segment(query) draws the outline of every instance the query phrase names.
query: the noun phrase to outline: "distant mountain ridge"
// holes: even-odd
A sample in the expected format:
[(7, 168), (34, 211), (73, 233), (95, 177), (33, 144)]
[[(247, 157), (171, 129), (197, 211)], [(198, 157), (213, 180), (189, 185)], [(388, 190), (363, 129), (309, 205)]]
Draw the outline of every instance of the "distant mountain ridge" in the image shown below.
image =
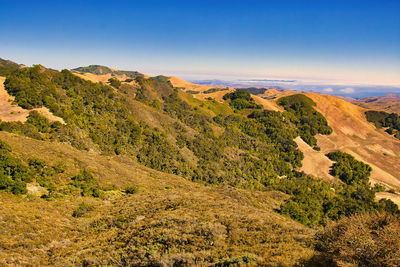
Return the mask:
[(371, 109), (388, 112), (391, 113), (399, 113), (400, 115), (400, 95), (392, 94), (386, 94), (388, 95), (373, 97), (368, 97), (356, 99), (350, 98), (342, 98), (345, 100), (349, 102), (357, 105), (367, 109)]
[(0, 76), (5, 76), (11, 72), (18, 69), (21, 65), (18, 64), (12, 61), (8, 60), (7, 60), (0, 58)]
[(144, 77), (144, 74), (141, 73), (137, 71), (132, 71), (118, 70), (112, 69), (108, 67), (100, 65), (91, 65), (84, 67), (80, 67), (72, 69), (72, 71), (82, 72), (85, 73), (89, 73), (99, 75), (111, 74), (112, 75), (125, 75), (130, 78), (140, 77)]

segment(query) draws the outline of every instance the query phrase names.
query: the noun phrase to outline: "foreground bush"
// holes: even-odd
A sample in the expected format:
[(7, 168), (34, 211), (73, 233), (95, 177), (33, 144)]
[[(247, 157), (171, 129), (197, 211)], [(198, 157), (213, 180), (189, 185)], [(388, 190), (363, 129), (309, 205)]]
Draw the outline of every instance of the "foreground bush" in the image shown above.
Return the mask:
[(346, 217), (337, 222), (330, 225), (320, 232), (316, 234), (316, 249), (322, 253), (322, 258), (327, 258), (337, 265), (348, 264), (359, 266), (400, 266), (400, 219), (389, 214), (385, 213), (375, 214), (369, 214), (355, 215), (351, 217)]
[(74, 217), (78, 217), (78, 218), (83, 216), (87, 213), (93, 210), (94, 210), (94, 206), (91, 205), (84, 202), (82, 202), (73, 212), (72, 216)]

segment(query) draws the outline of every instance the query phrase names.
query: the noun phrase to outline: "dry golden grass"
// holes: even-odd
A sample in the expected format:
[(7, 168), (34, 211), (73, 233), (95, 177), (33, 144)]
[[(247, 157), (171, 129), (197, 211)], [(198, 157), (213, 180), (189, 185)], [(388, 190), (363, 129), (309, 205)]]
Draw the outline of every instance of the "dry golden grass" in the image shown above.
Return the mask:
[(204, 100), (208, 98), (212, 98), (219, 102), (223, 102), (223, 96), (226, 94), (234, 91), (234, 89), (228, 89), (230, 90), (219, 91), (207, 94), (201, 94), (203, 93), (198, 94), (194, 94), (193, 97), (200, 100)]
[(202, 92), (212, 88), (212, 87), (205, 85), (200, 85), (189, 82), (186, 81), (174, 76), (173, 76), (168, 77), (168, 78), (173, 86), (175, 87), (179, 87), (184, 88), (185, 91), (189, 90)]
[[(90, 82), (97, 83), (97, 82), (108, 83), (109, 78), (115, 78), (121, 81), (125, 81), (127, 79), (131, 79), (131, 78), (124, 74), (122, 75), (110, 74), (112, 73), (104, 74), (100, 75), (91, 73), (86, 73), (74, 71), (71, 71), (73, 74), (85, 80), (92, 81)], [(137, 82), (133, 80), (133, 81), (126, 83), (136, 87), (138, 86)], [(151, 76), (145, 75), (144, 76), (145, 78), (149, 78)]]
[[(118, 265), (135, 264), (160, 264), (166, 266), (177, 263), (193, 265), (198, 264), (208, 264), (214, 260), (233, 262), (245, 258), (261, 264), (291, 266), (301, 258), (311, 257), (314, 252), (308, 245), (308, 239), (314, 234), (312, 230), (274, 212), (288, 196), (278, 192), (255, 192), (226, 187), (209, 187), (194, 183), (177, 176), (165, 174), (145, 167), (126, 157), (117, 156), (111, 157), (80, 151), (64, 144), (40, 141), (0, 131), (0, 139), (6, 142), (12, 147), (14, 155), (25, 160), (34, 157), (43, 159), (52, 165), (63, 161), (67, 170), (59, 179), (58, 184), (65, 183), (82, 168), (89, 168), (102, 185), (114, 184), (118, 188), (129, 186), (139, 187), (139, 192), (132, 195), (121, 194), (118, 190), (108, 192), (104, 199), (89, 198), (66, 196), (52, 201), (48, 201), (30, 196), (25, 198), (0, 191), (0, 264), (9, 265), (48, 265), (67, 266), (87, 264), (101, 265), (106, 264)], [(79, 218), (72, 217), (73, 210), (83, 201), (94, 206), (94, 210)]]
[(276, 102), (271, 100), (265, 99), (258, 96), (252, 95), (252, 97), (256, 103), (256, 104), (260, 104), (262, 105), (264, 109), (275, 111), (284, 111), (284, 109), (276, 104)]
[[(400, 141), (381, 130), (377, 130), (373, 124), (367, 121), (364, 113), (366, 110), (360, 107), (335, 97), (327, 95), (312, 93), (304, 93), (318, 104), (316, 108), (327, 120), (334, 132), (330, 135), (317, 135), (319, 145), (323, 154), (338, 150), (352, 154), (357, 159), (369, 164), (373, 169), (371, 176), (371, 182), (383, 184), (390, 188), (400, 189), (400, 165), (397, 163), (400, 162), (400, 154), (396, 152), (400, 150)], [(306, 153), (306, 158), (312, 157)], [(314, 171), (313, 176), (318, 174)]]
[(293, 139), (297, 144), (300, 150), (303, 152), (304, 156), (301, 169), (303, 171), (307, 174), (310, 174), (320, 178), (323, 178), (327, 180), (331, 181), (335, 178), (329, 174), (330, 168), (333, 164), (333, 163), (325, 154), (320, 151), (315, 150), (306, 143), (299, 137)]
[[(218, 91), (213, 93), (201, 94), (203, 93), (198, 94), (194, 94), (193, 97), (200, 100), (204, 100), (208, 98), (212, 98), (219, 102), (223, 102), (223, 96), (228, 93), (230, 93), (234, 91), (234, 89), (229, 89), (231, 90)], [(284, 111), (282, 110), (284, 109), (277, 105), (275, 101), (264, 99), (258, 96), (254, 95), (252, 95), (252, 97), (256, 103), (262, 105), (264, 109), (275, 111)]]

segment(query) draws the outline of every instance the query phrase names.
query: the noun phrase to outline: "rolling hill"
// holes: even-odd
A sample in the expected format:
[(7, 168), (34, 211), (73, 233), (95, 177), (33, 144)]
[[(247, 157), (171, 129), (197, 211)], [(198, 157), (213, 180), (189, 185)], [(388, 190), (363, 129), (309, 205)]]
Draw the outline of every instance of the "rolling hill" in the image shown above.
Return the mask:
[(99, 65), (91, 65), (84, 67), (79, 67), (71, 70), (74, 74), (84, 79), (94, 82), (107, 82), (111, 78), (115, 78), (121, 80), (121, 81), (132, 80), (136, 77), (150, 77), (146, 75), (135, 71), (128, 71), (112, 69), (108, 67)]
[(389, 94), (388, 95), (377, 97), (369, 97), (357, 99), (349, 99), (349, 102), (353, 103), (367, 109), (382, 111), (388, 112), (390, 113), (394, 112), (396, 113), (400, 113), (400, 95)]
[(398, 166), (400, 141), (365, 119), (365, 109), (331, 96), (277, 90), (258, 96), (245, 91), (226, 88), (205, 88), (174, 77), (158, 76), (152, 78), (138, 72), (120, 71), (97, 65), (69, 70), (55, 71), (39, 65), (22, 68), (7, 64), (2, 78), (0, 120), (0, 263), (4, 265), (118, 265), (153, 265), (160, 266), (183, 265), (257, 265), (278, 266), (309, 265), (322, 254), (314, 245), (314, 233), (337, 221), (357, 214), (386, 212), (398, 217), (399, 209), (389, 198), (398, 203), (399, 179), (400, 170)]
[[(314, 231), (272, 211), (288, 196), (278, 192), (250, 192), (230, 187), (213, 188), (191, 182), (178, 176), (170, 175), (147, 168), (126, 157), (120, 156), (103, 156), (92, 153), (81, 151), (64, 144), (44, 142), (0, 131), (0, 139), (6, 142), (10, 145), (15, 156), (24, 159), (39, 157), (50, 164), (62, 162), (65, 166), (65, 172), (56, 179), (64, 182), (84, 168), (90, 168), (103, 187), (113, 187), (101, 199), (86, 197), (75, 197), (69, 196), (51, 201), (32, 197), (21, 199), (9, 193), (0, 193), (1, 208), (0, 210), (1, 222), (0, 238), (2, 246), (0, 250), (0, 263), (6, 265), (63, 265), (90, 264), (98, 265), (109, 264), (133, 264), (137, 262), (143, 264), (161, 264), (168, 265), (178, 262), (191, 265), (196, 264), (224, 263), (256, 262), (275, 265), (280, 263), (293, 264), (300, 258), (312, 256), (313, 252), (307, 245), (306, 240)], [(88, 203), (95, 208), (80, 217), (70, 216), (82, 202)], [(138, 193), (133, 194), (120, 193), (127, 186), (137, 186)], [(168, 253), (164, 248), (171, 243)], [(134, 258), (128, 256), (136, 251)], [(261, 241), (265, 245), (257, 246)], [(246, 244), (242, 243), (245, 238)]]
[[(325, 154), (332, 151), (339, 150), (347, 152), (353, 155), (357, 158), (373, 166), (371, 178), (373, 183), (381, 183), (398, 190), (400, 185), (400, 170), (395, 162), (399, 160), (400, 155), (395, 152), (399, 149), (400, 142), (386, 133), (382, 130), (376, 128), (373, 123), (367, 121), (365, 114), (368, 109), (362, 108), (357, 105), (333, 96), (313, 93), (304, 93), (318, 104), (316, 108), (327, 119), (328, 123), (333, 129), (332, 135), (317, 135), (318, 143), (321, 148), (319, 160), (315, 156), (316, 151), (310, 151), (310, 157), (307, 157), (307, 150), (309, 150), (304, 144), (299, 147), (305, 154), (306, 165), (310, 166), (322, 164), (326, 170), (328, 163)], [(265, 95), (274, 95), (273, 99), (276, 100), (283, 96), (295, 94), (297, 92), (291, 91), (280, 92), (274, 89), (270, 89), (261, 95), (256, 95), (262, 97)], [(321, 177), (320, 169), (313, 171), (310, 169), (305, 172)], [(321, 163), (313, 164), (314, 160)], [(325, 170), (324, 175), (329, 175)], [(395, 194), (393, 198), (398, 199)]]

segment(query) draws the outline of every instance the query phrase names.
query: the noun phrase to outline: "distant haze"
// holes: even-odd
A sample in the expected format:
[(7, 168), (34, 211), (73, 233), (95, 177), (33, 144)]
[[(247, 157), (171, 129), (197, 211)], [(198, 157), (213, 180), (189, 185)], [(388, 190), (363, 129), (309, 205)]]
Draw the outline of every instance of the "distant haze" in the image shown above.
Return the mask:
[[(304, 84), (332, 85), (327, 88), (347, 94), (358, 91), (371, 86), (377, 87), (384, 86), (400, 87), (400, 1), (394, 0), (379, 1), (375, 0), (321, 1), (314, 0), (228, 1), (197, 0), (189, 1), (172, 0), (122, 1), (24, 1), (1, 1), (0, 28), (1, 32), (0, 57), (29, 65), (40, 63), (53, 69), (72, 68), (94, 64), (105, 65), (116, 69), (135, 70), (153, 75), (162, 74), (178, 76), (187, 79), (222, 79), (226, 80), (241, 79), (292, 79)], [(336, 89), (333, 85), (346, 85)]]
[(217, 79), (195, 80), (189, 80), (194, 83), (220, 87), (228, 87), (241, 88), (246, 87), (269, 88), (274, 88), (312, 92), (316, 92), (333, 95), (357, 98), (376, 96), (381, 96), (389, 94), (396, 94), (400, 95), (400, 87), (393, 86), (348, 84), (327, 84), (315, 82), (310, 82), (298, 80), (286, 80), (264, 79), (243, 79), (221, 80)]

